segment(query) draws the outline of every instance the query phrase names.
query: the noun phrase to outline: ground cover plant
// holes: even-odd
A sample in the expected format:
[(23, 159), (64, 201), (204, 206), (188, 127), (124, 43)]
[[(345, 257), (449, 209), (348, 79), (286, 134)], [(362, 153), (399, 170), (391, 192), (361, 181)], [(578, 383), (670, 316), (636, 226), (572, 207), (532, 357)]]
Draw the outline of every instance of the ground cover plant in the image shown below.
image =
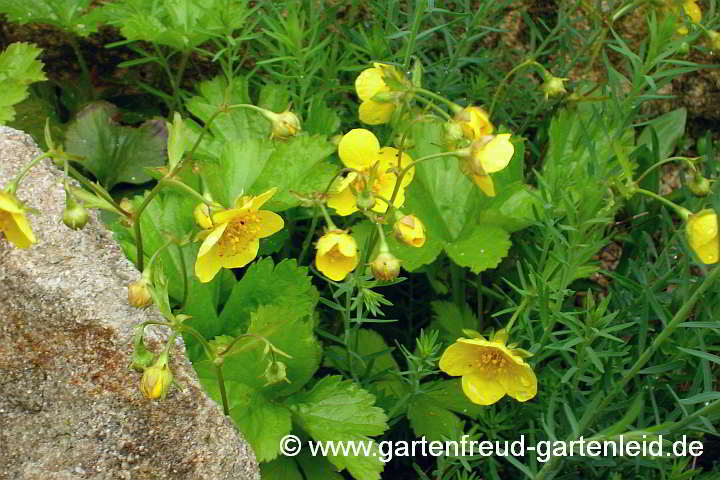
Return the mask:
[[(612, 478), (717, 479), (719, 301), (717, 128), (706, 128), (677, 103), (671, 89), (688, 77), (713, 73), (720, 44), (715, 0), (575, 2), (461, 1), (162, 1), (117, 0), (97, 6), (86, 0), (1, 1), (0, 9), (9, 24), (50, 25), (67, 44), (77, 70), (55, 69), (34, 44), (12, 43), (0, 55), (0, 121), (31, 130), (47, 150), (0, 191), (0, 232), (19, 249), (33, 245), (32, 214), (22, 203), (25, 172), (49, 157), (67, 176), (65, 224), (82, 229), (96, 207), (143, 278), (128, 286), (129, 302), (140, 309), (153, 305), (165, 320), (138, 325), (129, 377), (148, 399), (162, 399), (174, 390), (169, 355), (188, 355), (204, 387), (252, 445), (266, 479), (356, 478), (489, 479)], [(546, 442), (553, 449), (491, 455), (411, 454), (400, 445), (422, 438), (432, 441)], [(588, 442), (661, 444), (666, 452), (602, 456), (563, 449), (581, 438)], [(373, 441), (367, 452), (333, 451), (311, 456), (308, 442)], [(165, 326), (171, 334), (163, 352), (148, 351), (142, 337), (149, 324)], [(702, 448), (672, 451), (677, 440)], [(288, 451), (288, 434), (306, 447)], [(182, 335), (186, 351), (171, 348)]]

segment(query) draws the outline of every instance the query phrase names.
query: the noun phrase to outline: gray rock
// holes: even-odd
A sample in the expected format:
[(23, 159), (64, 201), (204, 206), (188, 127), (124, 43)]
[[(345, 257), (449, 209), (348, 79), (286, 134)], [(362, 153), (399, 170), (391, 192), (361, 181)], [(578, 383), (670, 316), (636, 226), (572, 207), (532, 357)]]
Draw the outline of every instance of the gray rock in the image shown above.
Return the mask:
[[(140, 374), (128, 369), (133, 324), (160, 317), (156, 312), (135, 310), (127, 305), (127, 284), (140, 277), (94, 214), (85, 229), (73, 232), (61, 223), (64, 200), (60, 174), (47, 160), (33, 169), (16, 194), (40, 213), (29, 217), (38, 242), (29, 249), (19, 249), (0, 238), (0, 480), (81, 479), (260, 479), (254, 454), (216, 404), (204, 394), (179, 342), (174, 351), (172, 369), (182, 389), (173, 388), (165, 401), (148, 401), (139, 393)], [(0, 127), (0, 188), (39, 152), (30, 136), (6, 127)], [(157, 351), (164, 341), (165, 331), (149, 331), (149, 345)]]

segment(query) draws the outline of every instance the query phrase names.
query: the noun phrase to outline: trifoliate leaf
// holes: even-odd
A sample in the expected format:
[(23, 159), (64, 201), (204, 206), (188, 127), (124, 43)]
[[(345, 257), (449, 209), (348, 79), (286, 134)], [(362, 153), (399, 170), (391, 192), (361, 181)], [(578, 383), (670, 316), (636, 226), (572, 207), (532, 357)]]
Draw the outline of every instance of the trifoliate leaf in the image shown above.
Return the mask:
[(79, 112), (77, 116), (68, 129), (66, 134), (65, 151), (80, 158), (77, 162), (92, 173), (105, 188), (109, 189), (121, 182), (139, 184), (149, 181), (152, 177), (145, 172), (144, 168), (164, 165), (166, 161), (167, 132), (164, 120), (150, 120), (136, 128), (118, 125), (113, 119), (117, 112), (117, 107), (107, 102), (94, 102)]
[[(44, 64), (36, 58), (42, 53), (42, 50), (34, 45), (26, 43), (13, 43), (0, 54), (0, 88), (2, 92), (0, 96), (0, 125), (4, 124), (13, 120), (15, 116), (14, 105), (23, 101), (28, 95), (28, 85), (34, 82), (42, 81), (46, 79), (45, 75), (42, 70)], [(0, 6), (0, 12), (4, 11)]]
[(495, 268), (507, 254), (511, 245), (509, 233), (501, 227), (490, 225), (477, 225), (469, 236), (453, 243), (446, 245), (445, 250), (450, 258), (459, 265), (469, 267), (475, 274), (490, 268)]
[(441, 404), (437, 402), (426, 394), (413, 395), (409, 403), (407, 414), (411, 426), (414, 432), (417, 437), (425, 437), (430, 441), (459, 440), (463, 434), (463, 423), (455, 414), (451, 412)]
[[(375, 397), (351, 381), (343, 381), (338, 375), (321, 379), (310, 391), (298, 393), (289, 398), (286, 403), (292, 412), (293, 422), (299, 426), (315, 440), (326, 442), (331, 441), (335, 442), (344, 441), (364, 442), (369, 446), (369, 436), (381, 435), (387, 428), (385, 412), (374, 406)], [(380, 459), (380, 452), (375, 444), (368, 455), (361, 454), (356, 456), (351, 453), (335, 455), (328, 455), (328, 460), (340, 470), (345, 469), (357, 480), (378, 480), (384, 466)]]

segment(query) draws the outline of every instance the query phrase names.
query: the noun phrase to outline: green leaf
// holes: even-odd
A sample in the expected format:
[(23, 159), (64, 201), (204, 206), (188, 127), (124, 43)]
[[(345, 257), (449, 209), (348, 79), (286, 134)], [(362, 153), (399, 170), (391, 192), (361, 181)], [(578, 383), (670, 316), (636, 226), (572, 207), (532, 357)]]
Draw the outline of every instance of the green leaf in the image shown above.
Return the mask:
[(456, 303), (444, 301), (433, 301), (431, 304), (434, 319), (431, 325), (432, 328), (438, 329), (451, 341), (463, 336), (463, 329), (470, 329), (474, 330), (478, 329), (478, 323), (477, 319), (467, 304), (462, 312)]
[(105, 188), (110, 189), (115, 185), (122, 182), (136, 184), (140, 184), (151, 180), (151, 176), (144, 171), (145, 167), (163, 166), (166, 161), (167, 133), (164, 121), (157, 119), (148, 121), (137, 128), (118, 125), (113, 119), (118, 109), (110, 103), (100, 101), (90, 104), (79, 113), (68, 129), (66, 134), (65, 151), (82, 159), (76, 161), (91, 172)]
[(290, 193), (293, 192), (308, 194), (318, 191), (324, 191), (326, 187), (337, 171), (337, 167), (328, 162), (327, 158), (334, 152), (335, 148), (325, 136), (300, 134), (285, 141), (275, 141), (274, 146), (274, 151), (250, 189), (251, 193), (261, 193), (273, 187), (278, 187), (278, 192), (267, 204), (268, 208), (277, 211), (283, 210), (300, 205), (299, 200)]
[(102, 7), (103, 15), (107, 20), (119, 27), (124, 37), (133, 41), (145, 41), (169, 46), (180, 51), (188, 51), (215, 36), (226, 36), (242, 26), (252, 10), (248, 9), (245, 2), (222, 0), (179, 0), (163, 2), (140, 0), (125, 0), (121, 2), (109, 2)]
[(82, 36), (86, 36), (97, 31), (98, 18), (92, 14), (86, 14), (90, 4), (90, 0), (4, 0), (0, 5), (0, 13), (6, 13), (9, 21), (22, 24), (33, 23), (49, 24)]
[[(292, 412), (293, 422), (299, 426), (316, 441), (333, 442), (344, 441), (369, 442), (368, 436), (381, 435), (387, 428), (385, 412), (374, 406), (375, 397), (350, 381), (344, 381), (338, 375), (322, 378), (310, 391), (298, 393), (287, 399), (287, 404)], [(380, 460), (377, 445), (373, 445), (375, 455), (366, 456), (342, 455), (329, 455), (328, 460), (340, 470), (345, 469), (357, 480), (370, 480), (379, 479), (384, 466)]]
[[(366, 329), (359, 329), (351, 334), (349, 341), (351, 350), (364, 359), (362, 360), (353, 355), (351, 361), (355, 372), (368, 372), (363, 374), (363, 378), (373, 376), (389, 370), (394, 371), (400, 371), (397, 363), (393, 357), (389, 348), (380, 334), (372, 330)], [(350, 371), (345, 348), (338, 346), (331, 346), (326, 349), (325, 364), (346, 372)]]
[(270, 462), (260, 464), (260, 468), (261, 478), (264, 480), (304, 480), (307, 478), (325, 478), (323, 477), (304, 477), (298, 469), (298, 467), (293, 458), (287, 457), (279, 457)]
[(487, 410), (487, 407), (472, 403), (467, 397), (462, 390), (461, 383), (461, 379), (443, 380), (424, 384), (425, 394), (449, 410), (459, 414), (473, 418)]
[(311, 98), (307, 115), (308, 117), (303, 125), (303, 129), (311, 134), (322, 134), (330, 136), (336, 133), (340, 127), (341, 123), (340, 119), (336, 111), (328, 106), (324, 99), (321, 95), (316, 95)]
[[(279, 453), (281, 439), (291, 432), (291, 413), (286, 407), (268, 400), (262, 393), (238, 382), (226, 379), (225, 384), (230, 412), (230, 416), (237, 427), (252, 447), (258, 462), (265, 462), (275, 459)], [(221, 404), (220, 390), (215, 377), (199, 376), (202, 384), (205, 389), (215, 401)]]
[(507, 254), (511, 245), (509, 233), (501, 227), (493, 225), (478, 225), (468, 237), (447, 245), (445, 249), (449, 257), (456, 263), (461, 266), (469, 267), (473, 272), (478, 273), (490, 268), (495, 268)]
[[(302, 452), (301, 454), (295, 457), (301, 468), (304, 474), (304, 479), (323, 480), (342, 480), (344, 478), (328, 460), (323, 457), (317, 456), (313, 456), (306, 452)], [(278, 480), (286, 480), (284, 477)]]
[(659, 144), (659, 152), (657, 152), (659, 159), (664, 159), (670, 157), (675, 149), (678, 141), (684, 134), (685, 130), (687, 115), (687, 110), (684, 108), (679, 108), (659, 116), (648, 122), (643, 130), (637, 138), (637, 146), (646, 145), (649, 149), (653, 150), (652, 133), (653, 129), (657, 136)]
[[(241, 339), (225, 357), (223, 371), (226, 379), (236, 381), (261, 392), (269, 399), (295, 392), (301, 388), (308, 382), (319, 365), (321, 353), (321, 348), (313, 333), (314, 326), (313, 319), (307, 312), (299, 313), (291, 308), (272, 305), (262, 305), (251, 316), (251, 322), (246, 333), (253, 335)], [(292, 358), (278, 357), (286, 366), (289, 383), (281, 382), (267, 386), (264, 373), (271, 359), (265, 352), (266, 343), (263, 338)], [(193, 364), (199, 376), (214, 378), (215, 374), (214, 367), (210, 361), (204, 359)]]
[(459, 440), (464, 433), (463, 424), (459, 417), (445, 408), (439, 403), (432, 398), (425, 394), (419, 394), (413, 396), (410, 401), (407, 414), (411, 426), (417, 437), (426, 437), (431, 441)]
[[(0, 54), (0, 88), (2, 92), (0, 96), (0, 125), (12, 121), (15, 117), (14, 105), (23, 101), (28, 95), (28, 85), (34, 82), (47, 80), (43, 70), (43, 63), (37, 59), (42, 50), (34, 45), (26, 43), (13, 43)], [(0, 12), (4, 10), (0, 6)]]
[(272, 258), (263, 258), (250, 266), (246, 271), (242, 279), (235, 285), (225, 306), (220, 315), (220, 319), (223, 324), (225, 333), (230, 334), (244, 333), (250, 322), (251, 314), (264, 305), (272, 305), (281, 306), (293, 311), (298, 315), (307, 315), (311, 314), (318, 300), (319, 295), (312, 285), (307, 267), (298, 267), (294, 259), (286, 259), (274, 266)]

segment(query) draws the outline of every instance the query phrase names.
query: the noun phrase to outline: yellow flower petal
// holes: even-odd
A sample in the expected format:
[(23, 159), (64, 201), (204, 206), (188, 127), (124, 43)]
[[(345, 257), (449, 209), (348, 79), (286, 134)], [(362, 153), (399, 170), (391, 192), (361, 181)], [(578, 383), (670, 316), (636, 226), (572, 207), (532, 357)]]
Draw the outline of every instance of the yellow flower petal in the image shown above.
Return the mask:
[(712, 264), (717, 263), (720, 256), (720, 240), (718, 236), (717, 214), (711, 209), (705, 209), (689, 217), (686, 230), (689, 243), (692, 249), (702, 262), (706, 264)]
[[(410, 155), (403, 151), (402, 157), (398, 165), (399, 150), (393, 147), (384, 147), (379, 150), (377, 161), (379, 163), (378, 168), (381, 173), (384, 174), (390, 169), (395, 168), (403, 169), (413, 162)], [(403, 178), (402, 185), (405, 186), (409, 184), (414, 177), (415, 171), (414, 167), (407, 172)]]
[(472, 175), (473, 182), (489, 197), (495, 197), (495, 191), (493, 181), (489, 175)]
[(20, 204), (15, 199), (12, 195), (4, 191), (0, 191), (0, 211), (5, 211), (11, 213), (23, 214), (23, 210)]
[(355, 82), (355, 86), (358, 97), (363, 101), (367, 101), (380, 92), (389, 92), (390, 90), (383, 78), (383, 71), (381, 67), (379, 68), (376, 67), (367, 69), (360, 73)]
[(25, 213), (5, 213), (0, 210), (0, 217), (5, 217), (6, 220), (0, 218), (0, 230), (10, 242), (19, 248), (27, 248), (37, 241), (36, 239), (24, 214)]
[(267, 202), (277, 191), (277, 187), (274, 187), (257, 196), (253, 197), (252, 196), (250, 208), (254, 210), (259, 210), (261, 206)]
[(365, 100), (360, 104), (358, 111), (358, 115), (361, 122), (370, 125), (377, 125), (384, 124), (389, 122), (396, 107), (394, 103), (390, 102), (378, 102), (371, 100)]
[(349, 273), (355, 269), (359, 261), (357, 255), (357, 246), (355, 240), (343, 230), (334, 230), (327, 233), (320, 238), (316, 245), (317, 252), (316, 261), (316, 268), (329, 278), (335, 281), (342, 281)]
[(342, 137), (338, 146), (338, 155), (345, 166), (359, 170), (363, 170), (369, 168), (377, 161), (377, 157), (380, 149), (380, 145), (374, 134), (368, 130), (364, 129), (353, 129)]
[(329, 255), (322, 256), (318, 255), (316, 259), (316, 266), (320, 272), (332, 280), (337, 281), (343, 281), (349, 273), (354, 270), (357, 265), (358, 261), (356, 257), (331, 256)]
[(217, 253), (218, 246), (214, 245), (208, 250), (207, 250), (203, 256), (198, 255), (195, 265), (195, 274), (200, 281), (204, 283), (210, 282), (222, 268), (222, 259)]
[(689, 0), (683, 3), (683, 8), (684, 12), (689, 16), (693, 23), (697, 23), (701, 22), (702, 18), (702, 11), (694, 0)]
[(276, 213), (265, 210), (257, 211), (257, 215), (260, 223), (257, 235), (258, 238), (264, 238), (270, 236), (279, 231), (284, 227), (284, 221), (282, 217)]
[(476, 346), (460, 342), (456, 342), (448, 347), (442, 355), (439, 361), (439, 368), (449, 375), (454, 376), (466, 375), (472, 372), (476, 367), (474, 360), (478, 351)]
[(466, 396), (474, 403), (482, 405), (492, 405), (501, 399), (507, 393), (502, 384), (486, 372), (480, 371), (470, 375), (464, 375), (462, 378), (462, 389)]
[(494, 136), (487, 144), (476, 153), (474, 161), (479, 162), (485, 173), (493, 173), (504, 169), (510, 162), (514, 153), (514, 147), (510, 141), (511, 134), (500, 134)]
[(514, 364), (509, 370), (506, 375), (497, 375), (501, 384), (506, 391), (508, 395), (519, 401), (524, 402), (529, 400), (535, 397), (537, 393), (537, 379), (534, 372), (528, 364), (520, 365)]
[(259, 248), (259, 241), (255, 239), (249, 242), (245, 248), (239, 251), (228, 254), (226, 250), (217, 249), (216, 252), (218, 254), (221, 266), (230, 269), (243, 267), (252, 261), (257, 255)]
[(328, 195), (327, 204), (330, 207), (335, 209), (337, 214), (343, 216), (349, 215), (357, 211), (356, 200), (349, 186), (338, 193)]
[(220, 240), (228, 225), (228, 223), (226, 222), (217, 225), (205, 238), (199, 250), (198, 254), (198, 258), (207, 255), (210, 250), (215, 247), (216, 243)]

